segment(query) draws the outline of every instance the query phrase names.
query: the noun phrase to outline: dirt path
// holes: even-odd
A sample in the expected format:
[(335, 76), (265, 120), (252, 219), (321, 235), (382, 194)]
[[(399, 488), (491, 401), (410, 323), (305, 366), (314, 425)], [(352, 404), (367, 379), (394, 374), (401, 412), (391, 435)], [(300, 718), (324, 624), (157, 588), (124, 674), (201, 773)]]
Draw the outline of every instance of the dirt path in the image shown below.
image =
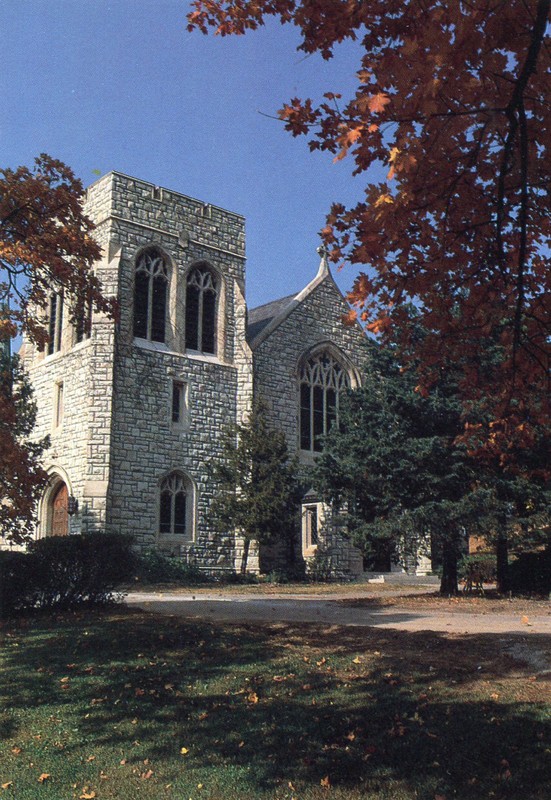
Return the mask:
[(437, 607), (401, 607), (398, 600), (395, 605), (377, 607), (377, 603), (367, 605), (365, 594), (358, 598), (358, 606), (350, 596), (317, 597), (310, 595), (279, 596), (224, 594), (193, 593), (185, 594), (165, 592), (154, 593), (136, 592), (128, 595), (126, 602), (130, 605), (160, 613), (190, 618), (205, 618), (230, 622), (309, 622), (327, 625), (343, 625), (386, 628), (413, 631), (429, 631), (463, 634), (522, 634), (528, 637), (537, 635), (551, 636), (551, 605), (548, 613), (540, 609), (533, 615), (514, 613), (475, 613), (472, 609), (467, 613), (457, 610), (450, 612)]

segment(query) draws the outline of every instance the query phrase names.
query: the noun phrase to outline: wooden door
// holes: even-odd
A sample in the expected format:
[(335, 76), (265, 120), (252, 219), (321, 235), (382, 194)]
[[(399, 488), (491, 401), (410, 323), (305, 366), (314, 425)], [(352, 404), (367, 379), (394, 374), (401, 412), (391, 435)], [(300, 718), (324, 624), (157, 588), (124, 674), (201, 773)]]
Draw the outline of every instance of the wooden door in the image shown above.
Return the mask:
[(61, 483), (54, 495), (52, 501), (52, 509), (51, 528), (50, 535), (57, 536), (64, 536), (68, 534), (68, 491), (65, 483)]

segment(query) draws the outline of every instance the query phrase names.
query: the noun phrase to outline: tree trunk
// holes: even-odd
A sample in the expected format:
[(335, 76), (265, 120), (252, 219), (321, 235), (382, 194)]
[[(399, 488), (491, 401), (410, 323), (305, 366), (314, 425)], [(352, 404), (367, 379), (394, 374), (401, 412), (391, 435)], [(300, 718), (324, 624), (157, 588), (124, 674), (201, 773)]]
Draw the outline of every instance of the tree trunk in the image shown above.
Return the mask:
[(458, 557), (456, 543), (452, 541), (445, 540), (443, 543), (442, 558), (442, 574), (440, 588), (440, 594), (447, 596), (457, 595), (459, 593), (458, 584), (458, 574), (457, 567)]
[(242, 558), (240, 571), (242, 575), (246, 574), (247, 570), (248, 557), (249, 553), (250, 541), (247, 537), (244, 541)]
[(496, 561), (497, 583), (497, 589), (500, 594), (504, 594), (508, 592), (510, 588), (508, 557), (508, 541), (506, 533), (503, 530), (499, 532), (496, 544)]

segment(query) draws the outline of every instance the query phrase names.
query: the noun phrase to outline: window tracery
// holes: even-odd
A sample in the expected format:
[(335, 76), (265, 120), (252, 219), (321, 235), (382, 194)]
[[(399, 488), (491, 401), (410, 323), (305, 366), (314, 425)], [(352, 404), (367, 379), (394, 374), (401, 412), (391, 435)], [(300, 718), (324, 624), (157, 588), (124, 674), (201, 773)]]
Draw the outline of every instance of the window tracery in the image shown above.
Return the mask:
[(134, 336), (158, 342), (165, 342), (168, 280), (168, 272), (166, 260), (157, 249), (148, 249), (141, 254), (136, 263), (134, 294)]
[(189, 516), (188, 512), (189, 492), (184, 476), (179, 473), (174, 472), (165, 477), (161, 484), (160, 499), (159, 530), (160, 534), (171, 534), (190, 535), (188, 520)]
[(338, 420), (339, 396), (342, 392), (350, 388), (350, 378), (344, 367), (329, 353), (325, 351), (311, 357), (303, 363), (300, 372), (300, 446), (302, 450), (317, 452), (322, 451), (322, 437), (328, 433), (334, 423)]
[(187, 277), (186, 298), (185, 347), (191, 350), (212, 354), (216, 353), (217, 303), (219, 291), (218, 281), (213, 273), (208, 267), (198, 266), (191, 270)]

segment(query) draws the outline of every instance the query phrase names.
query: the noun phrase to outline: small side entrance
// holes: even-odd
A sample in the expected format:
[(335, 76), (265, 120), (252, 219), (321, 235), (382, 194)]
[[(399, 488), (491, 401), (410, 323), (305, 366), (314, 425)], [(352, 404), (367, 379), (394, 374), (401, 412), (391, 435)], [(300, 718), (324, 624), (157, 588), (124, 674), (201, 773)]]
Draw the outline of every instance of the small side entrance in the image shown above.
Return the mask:
[(48, 528), (47, 535), (56, 536), (64, 536), (68, 535), (69, 526), (68, 503), (69, 496), (67, 487), (65, 483), (61, 482), (54, 490), (51, 497), (48, 518)]

